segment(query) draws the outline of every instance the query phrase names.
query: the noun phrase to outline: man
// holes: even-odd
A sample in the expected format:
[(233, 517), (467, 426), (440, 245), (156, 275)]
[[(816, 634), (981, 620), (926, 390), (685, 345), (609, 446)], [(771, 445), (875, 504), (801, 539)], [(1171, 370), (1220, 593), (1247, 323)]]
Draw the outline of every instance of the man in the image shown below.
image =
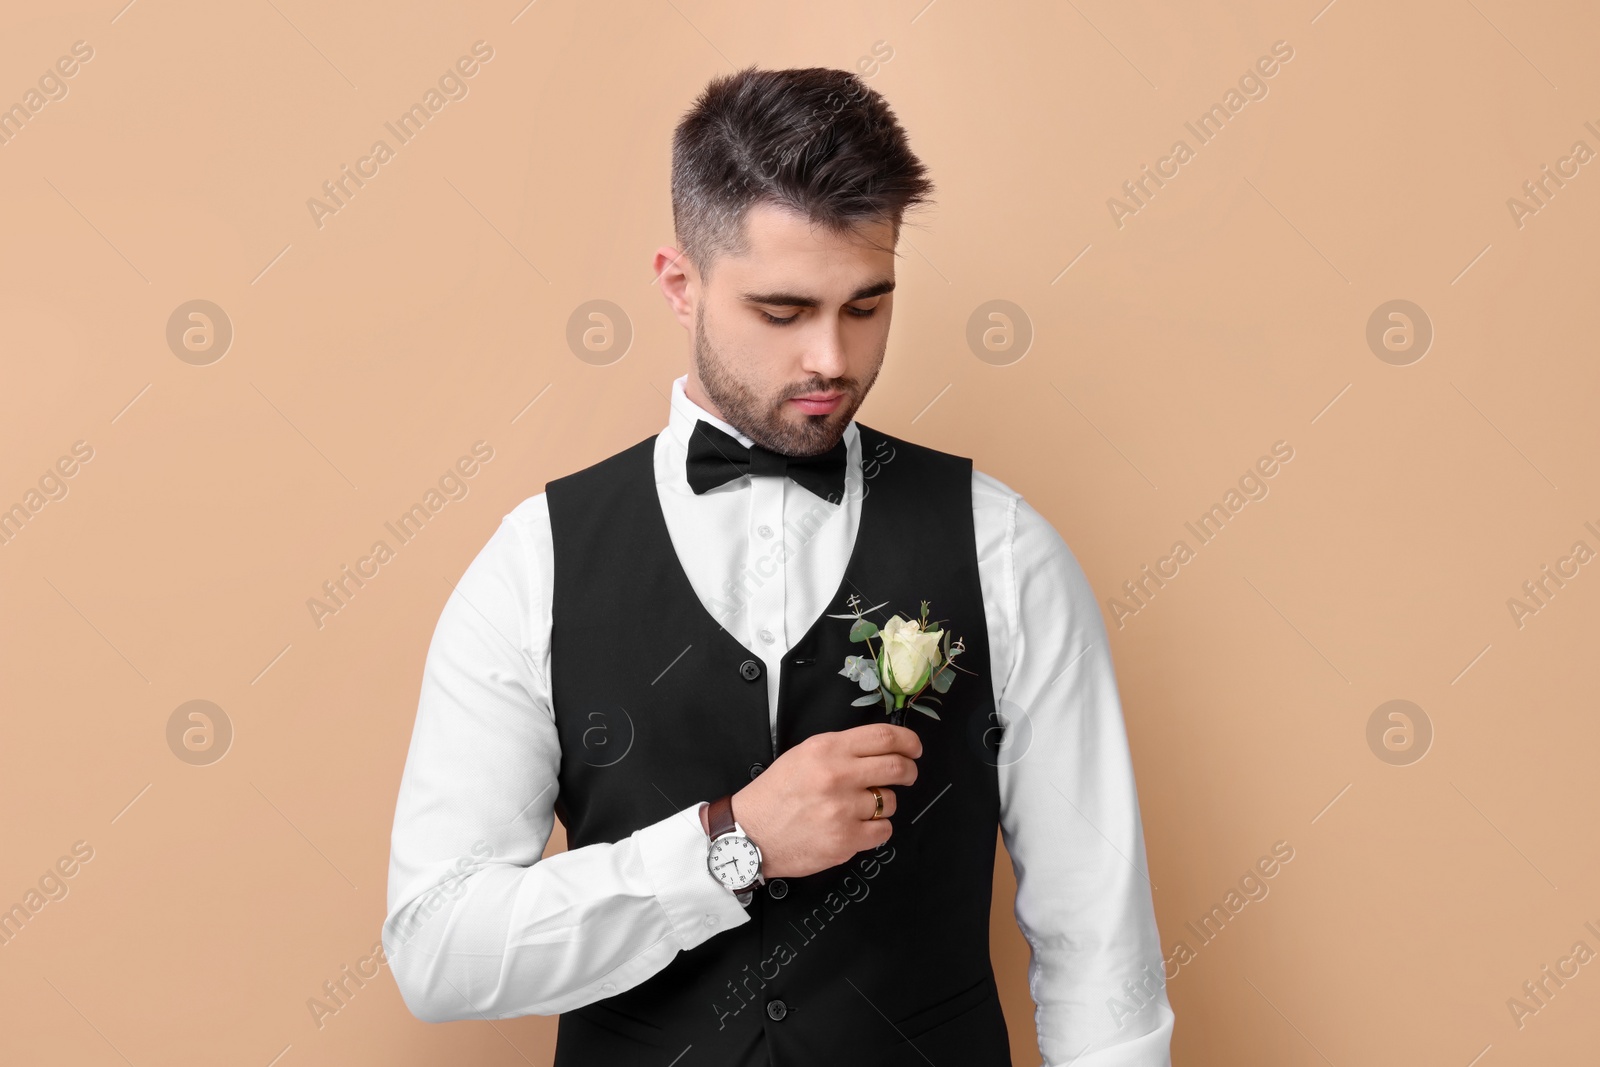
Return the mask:
[[(1051, 525), (1009, 488), (956, 457), (853, 421), (883, 362), (892, 314), (896, 241), (904, 213), (932, 189), (884, 99), (846, 71), (744, 71), (712, 82), (675, 132), (672, 187), (678, 246), (658, 249), (654, 263), (664, 297), (691, 339), (693, 369), (673, 383), (667, 428), (600, 462), (556, 480), (508, 514), (447, 601), (429, 652), (395, 819), (384, 946), (407, 1007), (426, 1021), (559, 1013), (556, 1065), (994, 1065), (1011, 1063), (987, 941), (996, 833), (1002, 832), (1018, 877), (1016, 918), (1032, 949), (1029, 976), (1042, 1055), (1049, 1066), (1166, 1065), (1172, 1028), (1129, 755), (1103, 622), (1082, 571)], [(868, 647), (848, 639), (857, 605), (875, 622), (917, 617), (922, 600), (964, 644), (936, 713), (893, 726), (842, 667)], [(557, 815), (567, 829), (568, 851), (540, 859)]]

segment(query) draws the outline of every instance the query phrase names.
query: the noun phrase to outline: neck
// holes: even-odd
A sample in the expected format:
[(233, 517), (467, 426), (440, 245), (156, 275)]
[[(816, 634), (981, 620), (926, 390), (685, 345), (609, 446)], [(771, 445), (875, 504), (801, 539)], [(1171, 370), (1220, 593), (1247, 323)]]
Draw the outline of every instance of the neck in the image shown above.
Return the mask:
[(725, 422), (729, 421), (723, 413), (709, 400), (701, 386), (696, 375), (691, 371), (685, 384), (685, 395), (697, 405), (710, 414)]

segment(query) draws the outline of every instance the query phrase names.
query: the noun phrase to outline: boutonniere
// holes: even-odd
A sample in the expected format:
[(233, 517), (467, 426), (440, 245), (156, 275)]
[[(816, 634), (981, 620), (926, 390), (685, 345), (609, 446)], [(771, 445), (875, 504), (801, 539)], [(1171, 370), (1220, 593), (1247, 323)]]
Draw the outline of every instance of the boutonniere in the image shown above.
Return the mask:
[[(947, 692), (959, 667), (952, 662), (964, 649), (964, 643), (941, 626), (942, 620), (928, 621), (928, 601), (922, 601), (919, 619), (907, 620), (896, 613), (881, 628), (863, 616), (884, 607), (884, 603), (862, 611), (858, 597), (852, 594), (847, 600), (852, 612), (826, 616), (852, 621), (849, 639), (867, 643), (867, 654), (847, 656), (840, 674), (858, 683), (868, 694), (852, 701), (852, 706), (866, 706), (881, 703), (892, 725), (904, 725), (907, 708), (913, 708), (937, 720), (941, 717), (928, 705), (940, 703), (938, 697), (922, 695), (929, 686), (940, 695)], [(873, 648), (873, 638), (878, 638), (878, 648)]]

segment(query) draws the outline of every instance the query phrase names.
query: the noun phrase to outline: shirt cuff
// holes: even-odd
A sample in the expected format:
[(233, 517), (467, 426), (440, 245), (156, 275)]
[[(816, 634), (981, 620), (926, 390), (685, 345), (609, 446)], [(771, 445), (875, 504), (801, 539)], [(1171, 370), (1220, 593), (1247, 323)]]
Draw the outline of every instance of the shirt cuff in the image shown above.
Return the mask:
[(717, 933), (749, 921), (749, 910), (709, 872), (706, 861), (710, 841), (699, 820), (703, 801), (632, 834), (655, 896), (667, 917), (682, 950), (691, 950)]

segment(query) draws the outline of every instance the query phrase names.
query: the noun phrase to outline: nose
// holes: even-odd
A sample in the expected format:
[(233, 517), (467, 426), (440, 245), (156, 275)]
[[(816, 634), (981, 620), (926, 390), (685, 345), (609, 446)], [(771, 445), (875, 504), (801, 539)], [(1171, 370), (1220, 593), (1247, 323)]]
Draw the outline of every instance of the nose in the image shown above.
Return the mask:
[(806, 347), (802, 366), (807, 373), (831, 383), (847, 376), (849, 366), (840, 324), (830, 323), (822, 325)]

